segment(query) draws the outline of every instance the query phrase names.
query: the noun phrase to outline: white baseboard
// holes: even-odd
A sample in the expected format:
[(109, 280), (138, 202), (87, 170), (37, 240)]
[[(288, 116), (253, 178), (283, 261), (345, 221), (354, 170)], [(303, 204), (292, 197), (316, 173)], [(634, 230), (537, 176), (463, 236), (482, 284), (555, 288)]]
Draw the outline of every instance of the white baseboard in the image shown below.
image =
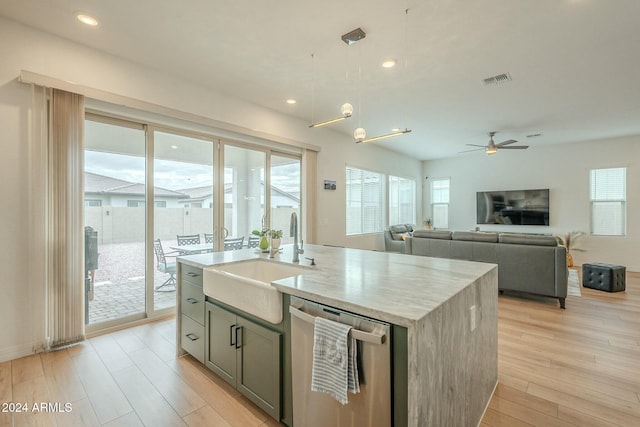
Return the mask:
[(45, 348), (44, 342), (34, 342), (16, 346), (0, 349), (0, 362), (4, 362), (12, 360), (31, 355), (36, 353), (43, 352)]

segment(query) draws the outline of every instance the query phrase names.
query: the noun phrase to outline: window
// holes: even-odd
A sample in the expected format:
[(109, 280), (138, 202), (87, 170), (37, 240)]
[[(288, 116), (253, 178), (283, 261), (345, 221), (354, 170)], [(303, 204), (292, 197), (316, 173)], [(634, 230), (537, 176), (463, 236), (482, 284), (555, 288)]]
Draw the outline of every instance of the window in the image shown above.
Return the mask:
[(282, 243), (293, 243), (293, 239), (290, 235), (289, 230), (290, 220), (292, 213), (296, 213), (300, 221), (302, 219), (301, 212), (301, 178), (302, 166), (300, 158), (290, 157), (283, 154), (272, 154), (270, 164), (270, 175), (271, 179), (270, 192), (270, 218), (271, 228), (276, 229), (284, 230), (285, 232), (282, 238)]
[(590, 190), (591, 212), (591, 233), (595, 235), (626, 235), (626, 168), (610, 168), (608, 169), (595, 169), (590, 171)]
[(132, 208), (145, 207), (145, 201), (143, 200), (127, 200), (127, 206), (128, 208)]
[(416, 185), (415, 180), (393, 176), (389, 176), (389, 224), (416, 224)]
[(154, 204), (155, 207), (160, 208), (166, 208), (167, 206), (167, 202), (165, 201), (155, 201)]
[(84, 201), (84, 206), (87, 207), (101, 207), (102, 205), (102, 200), (86, 199)]
[(378, 173), (346, 166), (346, 234), (351, 235), (378, 232), (382, 232), (384, 227), (385, 197), (385, 175)]
[(449, 228), (449, 212), (450, 190), (450, 179), (435, 179), (431, 181), (431, 202), (432, 222), (433, 228)]

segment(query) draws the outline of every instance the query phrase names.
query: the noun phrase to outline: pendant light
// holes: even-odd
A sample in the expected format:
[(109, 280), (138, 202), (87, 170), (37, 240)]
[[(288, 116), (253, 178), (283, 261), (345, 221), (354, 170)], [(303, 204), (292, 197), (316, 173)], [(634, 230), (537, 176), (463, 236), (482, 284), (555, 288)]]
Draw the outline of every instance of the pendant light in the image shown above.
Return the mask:
[(349, 103), (344, 103), (341, 108), (341, 116), (331, 119), (317, 123), (313, 123), (309, 125), (310, 128), (314, 128), (323, 126), (344, 120), (351, 117), (353, 112), (353, 106)]
[[(411, 129), (407, 128), (406, 126), (404, 130), (395, 130), (389, 133), (372, 137), (366, 138), (366, 133), (363, 128), (360, 127), (354, 131), (355, 142), (360, 144), (363, 143), (368, 143), (384, 139), (402, 135), (411, 132)], [(405, 54), (405, 66), (404, 70), (405, 78), (405, 82), (409, 81), (408, 80), (407, 76), (408, 60), (407, 48), (408, 40), (408, 32), (407, 27), (408, 13), (409, 9), (407, 8), (405, 11)], [(405, 111), (406, 109), (407, 102), (405, 102)], [(405, 113), (405, 123), (406, 121), (406, 111)], [(406, 93), (407, 91), (406, 87), (405, 89)]]
[(366, 133), (365, 129), (361, 125), (362, 110), (361, 89), (361, 64), (360, 47), (358, 47), (358, 128), (355, 129), (353, 135), (356, 142), (362, 141), (366, 137)]
[(311, 53), (313, 67), (312, 74), (313, 74), (312, 79), (312, 124), (309, 125), (309, 128), (315, 128), (320, 127), (341, 121), (347, 119), (351, 117), (353, 112), (353, 107), (350, 103), (346, 102), (341, 106), (341, 115), (337, 117), (323, 121), (319, 122), (314, 122), (315, 95), (315, 55)]
[[(394, 131), (390, 133), (377, 136), (368, 138), (365, 138), (366, 134), (362, 134), (362, 138), (358, 138), (355, 131), (354, 134), (354, 138), (356, 139), (355, 143), (368, 143), (376, 141), (409, 133), (413, 130), (406, 128), (404, 130)], [(357, 131), (362, 128), (360, 128), (355, 130)], [(361, 130), (364, 131), (364, 129)]]

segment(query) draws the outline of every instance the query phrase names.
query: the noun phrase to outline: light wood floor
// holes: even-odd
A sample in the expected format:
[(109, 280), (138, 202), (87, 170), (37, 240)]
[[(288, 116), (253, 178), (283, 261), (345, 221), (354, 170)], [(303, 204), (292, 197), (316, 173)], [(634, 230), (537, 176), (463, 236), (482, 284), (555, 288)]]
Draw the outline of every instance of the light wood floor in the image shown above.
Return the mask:
[(581, 287), (582, 297), (567, 297), (566, 310), (559, 310), (557, 302), (522, 299), (503, 295), (499, 299), (499, 384), (481, 426), (531, 426), (640, 426), (640, 273), (627, 273), (625, 292), (609, 293)]
[[(231, 426), (264, 427), (280, 425), (191, 357), (175, 358), (175, 320), (171, 319), (136, 327), (93, 338), (73, 347), (54, 352), (34, 355), (0, 364), (0, 402), (28, 402), (27, 413), (0, 413), (0, 426), (154, 426), (186, 426), (227, 427)], [(72, 403), (72, 412), (32, 412), (34, 402)]]
[[(499, 384), (481, 426), (640, 426), (640, 273), (627, 273), (627, 292), (613, 294), (582, 288), (582, 297), (568, 297), (566, 310), (559, 309), (556, 300), (518, 298), (506, 295), (499, 296)], [(94, 338), (72, 348), (0, 363), (0, 402), (28, 402), (27, 413), (0, 413), (0, 426), (172, 426), (277, 426), (268, 416), (190, 357), (175, 358), (175, 321), (169, 320), (140, 326)], [(59, 403), (62, 411), (66, 402), (73, 404), (71, 412), (32, 412), (35, 402)]]

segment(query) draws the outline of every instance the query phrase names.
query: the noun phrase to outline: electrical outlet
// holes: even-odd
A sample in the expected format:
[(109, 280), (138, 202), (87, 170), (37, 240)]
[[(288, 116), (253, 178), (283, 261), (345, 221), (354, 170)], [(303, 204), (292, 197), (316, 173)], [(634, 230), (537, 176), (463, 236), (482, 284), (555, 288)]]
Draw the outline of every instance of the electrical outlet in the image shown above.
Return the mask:
[(476, 318), (477, 320), (476, 313), (476, 306), (474, 305), (469, 308), (470, 322), (470, 331), (474, 331), (476, 328)]

